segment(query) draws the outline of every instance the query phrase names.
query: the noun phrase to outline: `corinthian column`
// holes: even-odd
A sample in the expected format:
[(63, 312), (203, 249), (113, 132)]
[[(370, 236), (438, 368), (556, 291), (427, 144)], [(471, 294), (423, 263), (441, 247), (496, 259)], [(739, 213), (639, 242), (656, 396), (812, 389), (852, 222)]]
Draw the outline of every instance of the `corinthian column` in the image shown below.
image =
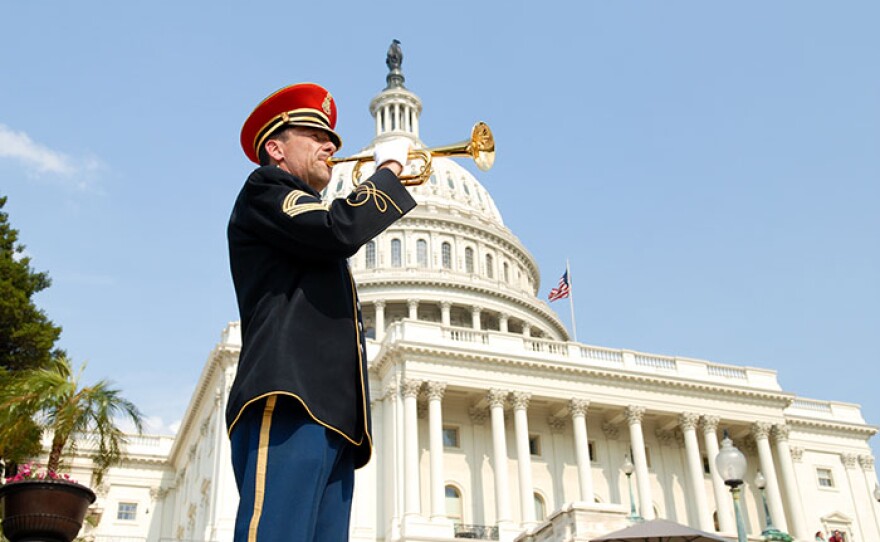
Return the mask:
[(475, 330), (481, 330), (481, 317), (482, 307), (475, 305), (472, 308), (472, 328)]
[(591, 473), (591, 459), (589, 455), (589, 445), (586, 420), (586, 412), (589, 405), (589, 401), (582, 399), (571, 399), (569, 406), (572, 417), (572, 422), (574, 435), (581, 500), (588, 503), (594, 503), (593, 483)]
[(774, 425), (773, 434), (779, 461), (780, 473), (784, 490), (785, 501), (788, 505), (788, 509), (791, 515), (793, 534), (796, 538), (806, 540), (810, 537), (811, 533), (805, 520), (799, 489), (797, 483), (791, 452), (788, 441), (790, 430), (788, 426), (782, 425)]
[(499, 526), (509, 526), (511, 522), (509, 494), (508, 464), (504, 417), (504, 406), (508, 391), (493, 389), (488, 392), (492, 430), (493, 444), (493, 458), (495, 479), (496, 501), (496, 510), (497, 522)]
[(380, 341), (384, 338), (385, 330), (385, 301), (378, 300), (374, 302), (375, 312), (375, 332), (376, 340)]
[(441, 322), (443, 326), (448, 327), (451, 325), (451, 308), (452, 304), (448, 301), (441, 301), (440, 305), (441, 309)]
[(719, 416), (703, 416), (702, 423), (704, 438), (704, 443), (707, 454), (710, 471), (713, 483), (713, 489), (718, 516), (719, 532), (732, 533), (736, 531), (736, 527), (734, 523), (730, 506), (730, 496), (722, 478), (717, 470), (715, 459), (719, 452), (717, 429), (720, 420)]
[(768, 504), (774, 526), (784, 532), (788, 532), (788, 527), (784, 512), (774, 464), (768, 437), (771, 429), (771, 424), (766, 422), (755, 422), (752, 427), (752, 434), (756, 440), (760, 466), (767, 483), (766, 489)]
[(714, 525), (710, 514), (706, 497), (702, 465), (696, 433), (696, 427), (699, 420), (699, 414), (686, 412), (679, 415), (679, 421), (684, 439), (688, 471), (691, 484), (691, 492), (695, 500), (699, 525), (700, 529), (707, 532), (714, 531)]
[(446, 519), (445, 506), (445, 491), (443, 469), (443, 460), (442, 407), (441, 403), (446, 387), (446, 383), (438, 382), (427, 382), (427, 390), (429, 405), (429, 435), (430, 459), (431, 507), (431, 521), (441, 521)]
[(517, 454), (522, 521), (523, 526), (527, 528), (536, 525), (531, 465), (527, 416), (526, 410), (530, 399), (531, 394), (524, 392), (514, 392), (512, 396)]
[(418, 320), (418, 308), (419, 302), (415, 299), (407, 299), (408, 313), (408, 318), (412, 320)]
[(392, 531), (399, 534), (400, 506), (400, 494), (398, 490), (399, 464), (399, 457), (395, 454), (396, 444), (399, 433), (399, 426), (395, 423), (396, 413), (399, 407), (397, 403), (399, 389), (396, 382), (390, 382), (385, 388), (383, 409), (384, 445), (383, 455), (384, 459), (383, 483), (386, 488), (393, 488), (386, 492), (386, 505), (389, 510)]
[(633, 460), (635, 465), (640, 506), (640, 515), (647, 521), (655, 518), (653, 506), (643, 433), (641, 423), (646, 409), (640, 406), (630, 405), (625, 411), (630, 432)]
[(405, 456), (404, 464), (405, 480), (405, 516), (413, 516), (420, 515), (420, 487), (418, 462), (419, 456), (417, 399), (422, 382), (414, 380), (405, 380), (403, 384), (405, 425), (404, 432)]

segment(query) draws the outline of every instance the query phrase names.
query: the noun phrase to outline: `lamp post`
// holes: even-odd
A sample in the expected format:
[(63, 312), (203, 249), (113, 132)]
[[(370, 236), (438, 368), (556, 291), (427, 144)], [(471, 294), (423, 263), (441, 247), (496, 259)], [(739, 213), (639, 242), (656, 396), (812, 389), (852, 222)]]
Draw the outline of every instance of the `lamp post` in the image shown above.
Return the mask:
[(745, 456), (733, 444), (726, 429), (725, 429), (721, 448), (715, 459), (717, 469), (725, 484), (729, 486), (734, 503), (738, 542), (747, 542), (745, 529), (740, 502), (740, 494), (747, 465)]
[(635, 503), (631, 477), (634, 471), (634, 466), (630, 459), (629, 454), (625, 454), (625, 461), (621, 468), (621, 469), (626, 476), (628, 481), (629, 495), (630, 496), (631, 512), (628, 518), (631, 523), (643, 522), (643, 518), (637, 513)]
[(788, 534), (780, 531), (773, 526), (772, 519), (767, 502), (765, 493), (766, 483), (766, 479), (759, 470), (755, 477), (754, 482), (756, 486), (760, 491), (764, 509), (766, 524), (765, 528), (761, 533), (765, 541), (771, 541), (790, 542), (794, 539)]

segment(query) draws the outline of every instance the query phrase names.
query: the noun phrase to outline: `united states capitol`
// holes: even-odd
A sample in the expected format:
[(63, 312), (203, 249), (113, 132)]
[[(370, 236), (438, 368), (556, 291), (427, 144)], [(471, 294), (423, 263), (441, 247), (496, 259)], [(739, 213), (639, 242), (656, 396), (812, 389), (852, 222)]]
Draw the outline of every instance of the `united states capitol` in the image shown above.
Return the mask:
[[(724, 429), (748, 460), (742, 499), (745, 529), (757, 541), (770, 516), (773, 526), (799, 540), (813, 540), (814, 532), (838, 529), (851, 541), (880, 541), (880, 510), (874, 496), (877, 478), (869, 440), (878, 430), (864, 421), (858, 404), (802, 397), (781, 389), (775, 370), (593, 346), (572, 341), (563, 323), (546, 302), (538, 298), (539, 274), (535, 259), (504, 223), (491, 195), (475, 176), (450, 158), (436, 158), (430, 181), (411, 189), (420, 206), (365, 246), (350, 260), (362, 303), (367, 337), (375, 450), (371, 462), (357, 473), (351, 525), (351, 541), (439, 541), (465, 538), (524, 542), (586, 540), (626, 526), (636, 519), (663, 518), (733, 539), (737, 538), (732, 498), (714, 462)], [(111, 469), (100, 487), (83, 535), (96, 542), (231, 542), (237, 499), (223, 414), (241, 346), (239, 324), (233, 321), (220, 334), (221, 339), (208, 356), (176, 437), (131, 435), (126, 462)], [(409, 137), (418, 148), (421, 101), (398, 71), (386, 77), (387, 86), (368, 104), (376, 126), (374, 144), (390, 137)], [(325, 196), (332, 199), (350, 192), (353, 164), (337, 165)], [(74, 477), (89, 480), (88, 446), (82, 447), (73, 467)], [(767, 484), (763, 492), (754, 481), (759, 471)]]

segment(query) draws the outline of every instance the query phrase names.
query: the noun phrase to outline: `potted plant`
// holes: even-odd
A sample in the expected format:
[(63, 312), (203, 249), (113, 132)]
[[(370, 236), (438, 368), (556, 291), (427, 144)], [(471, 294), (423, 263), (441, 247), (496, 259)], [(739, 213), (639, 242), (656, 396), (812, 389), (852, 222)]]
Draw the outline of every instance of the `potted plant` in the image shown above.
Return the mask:
[(80, 439), (93, 441), (94, 482), (99, 484), (108, 468), (122, 459), (123, 432), (118, 423), (118, 417), (128, 417), (140, 433), (142, 429), (142, 415), (135, 405), (124, 398), (104, 379), (90, 386), (80, 385), (84, 366), (75, 374), (66, 355), (61, 354), (54, 357), (48, 367), (28, 371), (6, 372), (0, 384), (0, 457), (18, 464), (33, 456), (44, 436), (52, 439), (45, 471), (38, 471), (26, 464), (0, 487), (0, 497), (3, 507), (3, 533), (11, 541), (40, 539), (70, 542), (78, 533), (89, 505), (95, 501), (95, 493), (60, 473), (65, 455), (72, 456)]

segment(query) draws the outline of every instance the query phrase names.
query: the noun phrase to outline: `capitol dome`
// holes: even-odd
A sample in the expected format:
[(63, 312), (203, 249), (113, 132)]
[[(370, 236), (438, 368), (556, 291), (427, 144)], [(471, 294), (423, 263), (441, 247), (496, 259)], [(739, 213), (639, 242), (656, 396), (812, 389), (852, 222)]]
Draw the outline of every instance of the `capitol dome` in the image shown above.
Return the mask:
[[(442, 157), (433, 159), (433, 173), (423, 185), (408, 187), (419, 204), (416, 208), (363, 247), (349, 262), (357, 283), (368, 337), (381, 341), (388, 326), (405, 318), (441, 324), (450, 335), (459, 335), (466, 329), (474, 332), (495, 331), (520, 334), (540, 339), (568, 340), (568, 332), (549, 305), (536, 297), (540, 282), (540, 274), (535, 260), (512, 232), (504, 226), (502, 217), (489, 192), (471, 172), (453, 159)], [(354, 156), (372, 156), (374, 145), (392, 138), (408, 138), (414, 148), (427, 148), (419, 136), (419, 119), (422, 109), (421, 99), (405, 87), (400, 65), (389, 63), (387, 86), (371, 101), (370, 112), (375, 120), (376, 129), (373, 141)], [(324, 195), (325, 201), (346, 196), (352, 191), (354, 163), (344, 162), (336, 166)], [(364, 179), (374, 172), (375, 165), (371, 161), (360, 168)], [(414, 174), (421, 168), (421, 162), (408, 164), (405, 173)]]

